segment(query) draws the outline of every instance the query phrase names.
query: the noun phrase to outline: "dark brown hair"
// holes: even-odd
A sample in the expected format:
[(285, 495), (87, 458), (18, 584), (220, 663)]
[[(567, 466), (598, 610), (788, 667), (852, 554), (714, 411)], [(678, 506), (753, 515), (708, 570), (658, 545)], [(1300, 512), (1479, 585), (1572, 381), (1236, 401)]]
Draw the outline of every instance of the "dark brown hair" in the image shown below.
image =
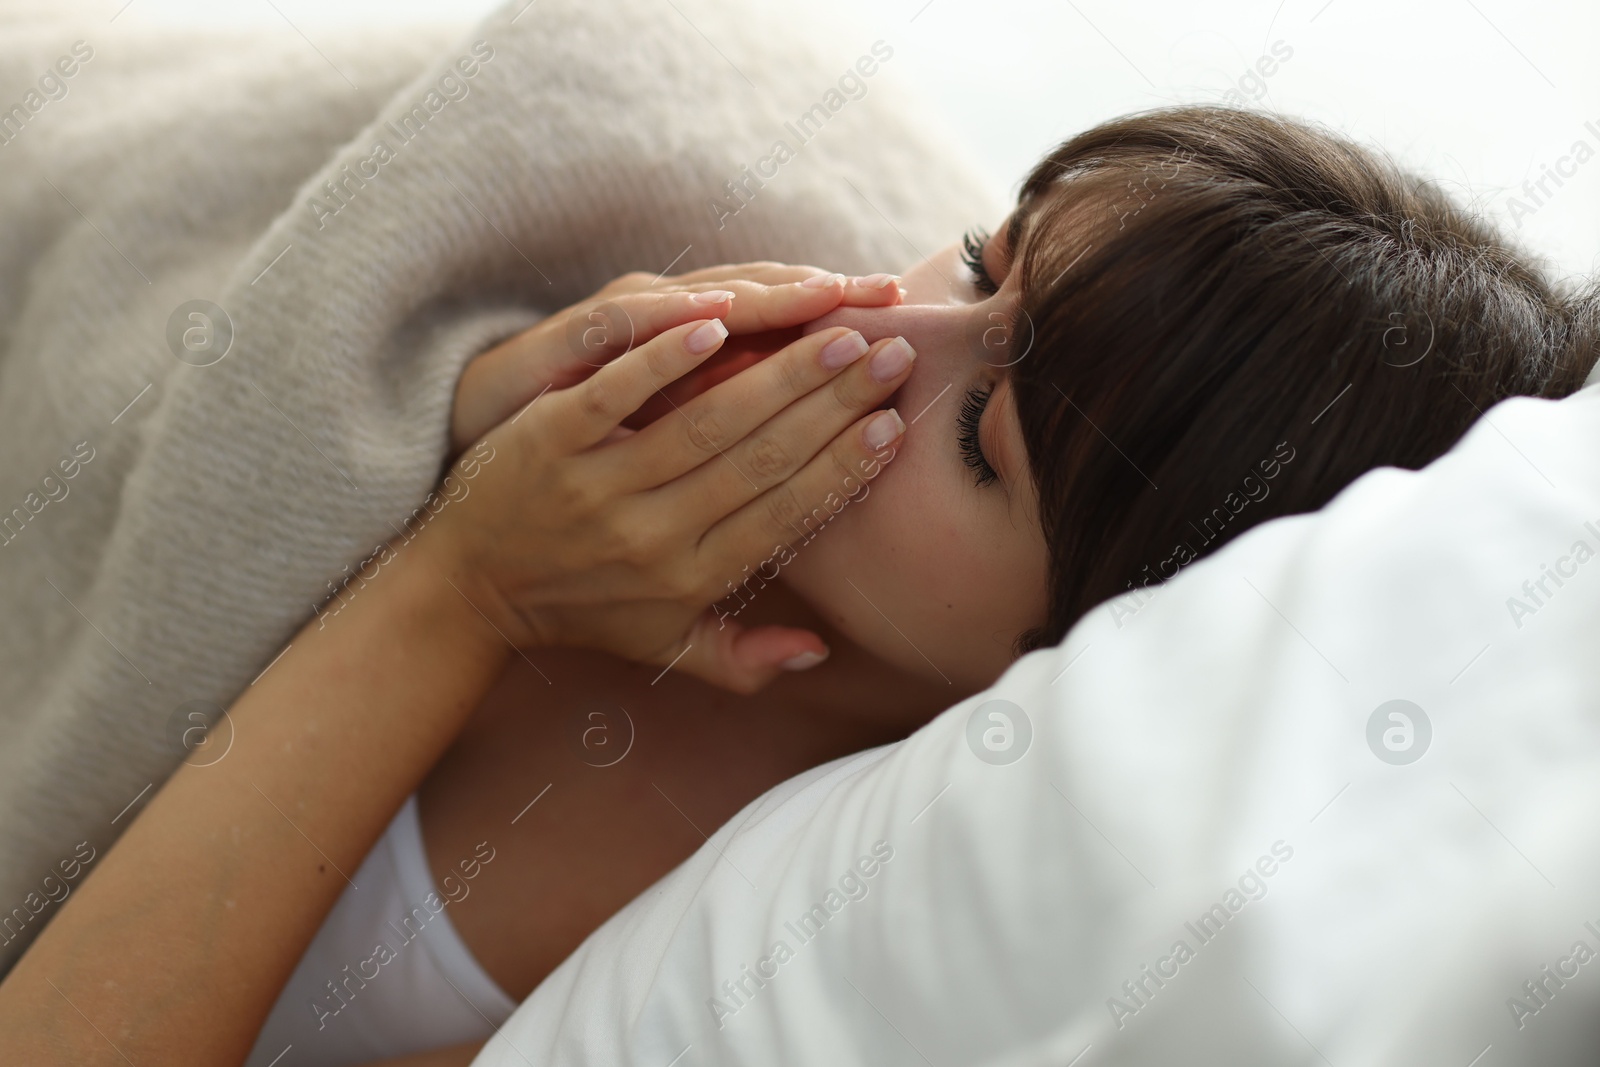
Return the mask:
[(1361, 474), (1380, 465), (1419, 468), (1448, 450), (1484, 410), (1511, 394), (1560, 397), (1578, 388), (1600, 351), (1600, 305), (1592, 293), (1565, 293), (1530, 259), (1432, 185), (1342, 137), (1290, 120), (1226, 108), (1176, 107), (1117, 118), (1062, 143), (1032, 170), (1019, 193), (1017, 216), (1031, 216), (1017, 265), (1022, 293), (1013, 334), (1033, 347), (1009, 370), (1051, 557), (1049, 619), (1022, 639), (1025, 648), (1054, 643), (1094, 604), (1168, 577), (1258, 522), (1320, 507)]

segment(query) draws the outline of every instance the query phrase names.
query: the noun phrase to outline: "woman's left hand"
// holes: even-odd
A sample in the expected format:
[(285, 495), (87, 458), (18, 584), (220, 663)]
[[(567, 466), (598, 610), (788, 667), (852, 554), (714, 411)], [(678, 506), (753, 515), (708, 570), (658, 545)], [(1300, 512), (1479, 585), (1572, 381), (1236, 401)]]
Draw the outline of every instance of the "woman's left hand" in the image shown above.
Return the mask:
[(736, 692), (752, 692), (781, 673), (820, 662), (827, 650), (815, 633), (767, 625), (748, 630), (707, 607), (732, 593), (764, 567), (785, 565), (803, 531), (867, 495), (867, 484), (891, 458), (905, 426), (893, 410), (872, 412), (910, 375), (915, 353), (898, 337), (869, 344), (855, 331), (840, 326), (809, 334), (634, 433), (619, 426), (626, 414), (707, 361), (723, 342), (721, 323), (702, 308), (700, 319), (667, 330), (630, 349), (576, 385), (554, 391), (493, 430), (473, 455), (458, 462), (473, 488), (428, 527), (419, 546), (514, 647), (575, 646), (610, 652), (626, 659), (679, 669)]
[(853, 278), (814, 267), (763, 261), (713, 266), (674, 277), (637, 272), (618, 277), (591, 297), (555, 314), (469, 361), (460, 379), (452, 408), (450, 456), (454, 457), (548, 389), (562, 389), (574, 385), (630, 345), (708, 314), (705, 306), (684, 299), (683, 293), (732, 292), (731, 309), (721, 315), (731, 336), (711, 361), (670, 385), (625, 424), (636, 429), (749, 366), (798, 337), (799, 326), (841, 306), (870, 307), (894, 305), (902, 298), (897, 277), (886, 273)]

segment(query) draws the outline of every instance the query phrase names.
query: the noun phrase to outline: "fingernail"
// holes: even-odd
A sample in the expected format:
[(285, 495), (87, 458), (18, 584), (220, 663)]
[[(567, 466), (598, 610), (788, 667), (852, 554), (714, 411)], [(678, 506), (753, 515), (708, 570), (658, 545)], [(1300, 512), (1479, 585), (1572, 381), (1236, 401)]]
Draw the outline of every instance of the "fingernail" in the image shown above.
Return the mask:
[(876, 353), (869, 362), (868, 371), (871, 378), (877, 382), (884, 383), (892, 380), (902, 374), (912, 363), (915, 357), (914, 348), (902, 337), (896, 337)]
[(861, 334), (853, 330), (830, 342), (821, 350), (819, 356), (822, 366), (831, 370), (839, 369), (861, 357), (870, 347)]
[(695, 302), (706, 304), (716, 304), (732, 300), (736, 294), (730, 291), (716, 290), (696, 293), (691, 299)]
[(857, 286), (874, 289), (881, 289), (900, 280), (898, 276), (885, 273), (876, 273), (868, 276), (854, 278), (853, 280)]
[(844, 275), (833, 273), (813, 276), (800, 283), (801, 287), (812, 288), (828, 288), (843, 282)]
[(727, 328), (719, 318), (707, 321), (687, 335), (684, 342), (686, 349), (693, 354), (703, 354), (714, 348), (729, 335)]
[(827, 652), (806, 651), (781, 662), (782, 669), (790, 671), (803, 671), (811, 668), (827, 660)]
[(879, 413), (868, 422), (864, 429), (864, 439), (868, 447), (875, 451), (883, 448), (905, 432), (905, 425), (894, 408)]

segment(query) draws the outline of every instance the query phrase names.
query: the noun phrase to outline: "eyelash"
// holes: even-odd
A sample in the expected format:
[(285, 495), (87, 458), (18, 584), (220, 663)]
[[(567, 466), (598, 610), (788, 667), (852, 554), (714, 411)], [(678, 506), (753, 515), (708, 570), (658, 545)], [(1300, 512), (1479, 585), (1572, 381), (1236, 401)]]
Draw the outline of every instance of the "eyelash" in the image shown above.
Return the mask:
[(975, 485), (980, 488), (996, 481), (998, 476), (983, 454), (979, 434), (979, 423), (991, 395), (991, 390), (974, 387), (965, 394), (958, 416), (958, 443), (963, 461), (974, 473)]
[(985, 246), (990, 237), (986, 231), (975, 228), (966, 232), (963, 236), (962, 243), (963, 248), (961, 259), (973, 276), (975, 288), (987, 295), (997, 294), (999, 286), (990, 275), (983, 262), (982, 253)]

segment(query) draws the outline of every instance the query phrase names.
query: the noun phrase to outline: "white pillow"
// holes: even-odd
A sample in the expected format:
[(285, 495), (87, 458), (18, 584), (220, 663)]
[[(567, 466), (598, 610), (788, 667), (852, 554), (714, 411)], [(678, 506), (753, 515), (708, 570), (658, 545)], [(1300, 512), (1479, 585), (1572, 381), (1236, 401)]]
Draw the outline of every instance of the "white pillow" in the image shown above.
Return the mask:
[[(990, 690), (951, 709), (904, 742), (815, 769), (758, 799), (683, 865), (606, 924), (529, 997), (476, 1061), (480, 1065), (1056, 1064), (1594, 1064), (1600, 1055), (1592, 1024), (1600, 992), (1600, 832), (1600, 656), (1600, 464), (1600, 390), (1556, 402), (1519, 399), (1497, 405), (1451, 453), (1421, 472), (1373, 471), (1319, 513), (1270, 522), (1188, 569), (1143, 604), (1096, 608), (1060, 646), (1024, 657)], [(1006, 751), (1001, 699), (1022, 709)]]

